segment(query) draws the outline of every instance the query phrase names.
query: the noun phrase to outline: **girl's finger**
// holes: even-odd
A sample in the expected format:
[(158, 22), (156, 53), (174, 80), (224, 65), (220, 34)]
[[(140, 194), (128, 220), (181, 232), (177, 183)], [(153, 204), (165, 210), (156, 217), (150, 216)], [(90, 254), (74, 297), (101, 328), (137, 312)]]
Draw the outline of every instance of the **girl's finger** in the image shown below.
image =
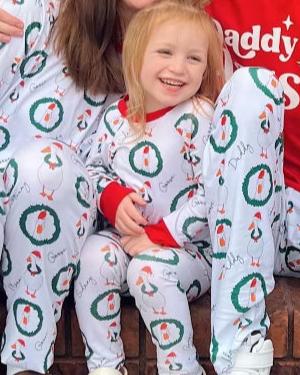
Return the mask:
[(3, 24), (9, 25), (14, 27), (20, 30), (23, 30), (24, 26), (23, 22), (21, 20), (14, 16), (2, 9), (0, 9), (0, 22)]
[(135, 193), (130, 193), (129, 196), (133, 202), (141, 206), (145, 206), (147, 203), (145, 201), (139, 194)]
[(121, 220), (123, 221), (118, 221), (118, 223), (116, 223), (116, 227), (119, 232), (124, 235), (128, 235), (132, 236), (140, 234), (144, 232), (144, 229), (132, 221), (130, 220)]
[(12, 37), (7, 36), (9, 35), (3, 34), (0, 32), (0, 43), (6, 43), (10, 42), (11, 38)]
[(136, 224), (141, 225), (147, 225), (148, 223), (147, 221), (137, 209), (134, 205), (133, 206), (129, 208), (127, 213), (130, 218), (131, 216), (131, 218)]

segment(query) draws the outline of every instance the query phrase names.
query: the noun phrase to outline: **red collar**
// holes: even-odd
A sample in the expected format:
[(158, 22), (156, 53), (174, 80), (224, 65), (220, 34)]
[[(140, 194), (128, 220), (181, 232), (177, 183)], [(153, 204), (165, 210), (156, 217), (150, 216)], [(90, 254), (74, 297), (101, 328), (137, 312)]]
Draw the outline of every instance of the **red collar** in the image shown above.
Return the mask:
[[(170, 107), (163, 108), (153, 112), (146, 114), (146, 122), (150, 122), (158, 119), (162, 117), (168, 112), (174, 108), (174, 106), (168, 106)], [(127, 106), (128, 96), (127, 94), (124, 98), (120, 99), (120, 100), (118, 103), (118, 108), (122, 116), (126, 118), (127, 114)]]

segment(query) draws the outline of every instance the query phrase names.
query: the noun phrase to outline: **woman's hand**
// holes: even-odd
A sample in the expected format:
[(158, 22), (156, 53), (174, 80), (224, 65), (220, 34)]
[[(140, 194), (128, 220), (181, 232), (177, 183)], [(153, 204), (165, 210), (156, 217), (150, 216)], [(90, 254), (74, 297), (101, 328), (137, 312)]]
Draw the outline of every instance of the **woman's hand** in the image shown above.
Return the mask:
[(17, 18), (11, 15), (5, 11), (1, 9), (0, 10), (0, 42), (4, 43), (8, 43), (11, 39), (12, 35), (14, 37), (18, 37), (22, 36), (24, 31), (23, 32), (24, 27), (23, 22)]
[(133, 235), (138, 235), (144, 233), (143, 225), (144, 226), (148, 224), (147, 220), (143, 217), (136, 207), (135, 205), (145, 206), (146, 202), (136, 193), (132, 192), (124, 198), (120, 203), (117, 210), (116, 214), (115, 223), (115, 227), (119, 232), (122, 235), (128, 236)]
[(132, 257), (144, 251), (154, 247), (158, 246), (152, 242), (148, 237), (146, 233), (144, 233), (136, 236), (123, 236), (121, 239), (121, 244), (123, 247), (124, 251)]

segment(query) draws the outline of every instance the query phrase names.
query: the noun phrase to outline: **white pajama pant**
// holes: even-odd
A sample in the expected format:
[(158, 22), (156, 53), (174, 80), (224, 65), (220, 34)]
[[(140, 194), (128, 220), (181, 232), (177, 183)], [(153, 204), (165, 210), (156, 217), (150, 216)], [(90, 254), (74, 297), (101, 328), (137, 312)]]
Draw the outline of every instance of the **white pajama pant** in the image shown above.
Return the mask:
[(62, 304), (69, 291), (71, 280), (78, 272), (78, 263), (82, 246), (95, 221), (96, 210), (93, 189), (84, 166), (76, 154), (66, 144), (50, 139), (40, 139), (27, 143), (13, 155), (1, 177), (0, 195), (1, 201), (0, 212), (1, 234), (3, 242), (2, 263), (3, 284), (7, 295), (7, 308), (8, 312), (5, 331), (2, 338), (1, 349), (1, 361), (8, 365), (8, 374), (13, 374), (26, 369), (42, 373), (46, 373), (53, 362), (53, 351), (56, 334), (56, 323), (60, 318)]
[(115, 232), (107, 230), (91, 236), (87, 239), (82, 252), (80, 266), (80, 273), (75, 282), (75, 293), (76, 309), (86, 348), (86, 355), (88, 366), (90, 371), (103, 367), (120, 368), (124, 362), (124, 354), (122, 342), (120, 336), (120, 294), (126, 290), (126, 279), (132, 295), (156, 346), (159, 374), (178, 373), (182, 375), (198, 375), (202, 372), (196, 358), (196, 352), (193, 342), (193, 333), (188, 301), (195, 299), (207, 291), (210, 285), (210, 266), (196, 246), (189, 250), (154, 247), (131, 259), (124, 252), (119, 242), (119, 235)]
[[(188, 261), (189, 255), (186, 250), (158, 249), (158, 253), (171, 258), (177, 254), (180, 260), (177, 265), (154, 261), (153, 249), (130, 261), (127, 278), (132, 294), (156, 345), (158, 358), (159, 374), (190, 374), (196, 372), (195, 350), (191, 343), (192, 332), (186, 294), (195, 279), (201, 286), (201, 295), (208, 287), (210, 262), (212, 262), (211, 290), (212, 296), (212, 326), (211, 359), (218, 374), (226, 374), (234, 363), (236, 353), (246, 338), (253, 332), (260, 331), (264, 337), (269, 327), (269, 320), (265, 307), (265, 298), (274, 288), (274, 274), (300, 277), (300, 194), (291, 188), (285, 189), (283, 174), (283, 99), (281, 87), (272, 72), (264, 69), (242, 68), (237, 71), (223, 89), (218, 99), (214, 117), (211, 136), (207, 143), (203, 160), (205, 191), (212, 248), (204, 246), (201, 250), (201, 258), (195, 257), (192, 262)], [(82, 254), (81, 271), (75, 285), (75, 295), (77, 312), (86, 347), (89, 370), (101, 367), (118, 367), (124, 362), (124, 355), (120, 338), (119, 293), (126, 279), (126, 270), (129, 260), (121, 250), (117, 239), (103, 233), (88, 239)], [(160, 342), (171, 335), (160, 330), (168, 329), (166, 322), (181, 321), (184, 328), (183, 345), (173, 342), (172, 346), (164, 345)], [(185, 284), (182, 295), (175, 285)], [(172, 334), (181, 332), (179, 326), (175, 324)], [(113, 274), (106, 278), (103, 273), (108, 268)], [(116, 269), (114, 262), (123, 264)], [(175, 309), (168, 308), (174, 303)], [(141, 280), (147, 281), (144, 287)], [(163, 300), (166, 308), (162, 309)]]
[(204, 162), (204, 176), (208, 218), (212, 242), (212, 326), (211, 359), (218, 374), (226, 374), (234, 363), (236, 352), (244, 341), (252, 332), (259, 331), (264, 337), (269, 326), (269, 320), (265, 307), (265, 298), (274, 288), (274, 274), (300, 277), (300, 193), (290, 188), (285, 189), (283, 174), (283, 95), (281, 87), (273, 73), (265, 69), (243, 68), (237, 71), (223, 89), (218, 99), (213, 121), (213, 131), (205, 149)]

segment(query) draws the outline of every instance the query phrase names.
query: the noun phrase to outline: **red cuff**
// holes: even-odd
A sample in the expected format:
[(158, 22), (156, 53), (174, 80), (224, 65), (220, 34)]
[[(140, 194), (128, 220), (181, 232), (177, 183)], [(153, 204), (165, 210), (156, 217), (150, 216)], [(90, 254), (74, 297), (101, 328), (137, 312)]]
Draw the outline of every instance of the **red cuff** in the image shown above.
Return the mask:
[(134, 192), (134, 190), (121, 185), (116, 182), (112, 182), (104, 189), (102, 193), (99, 201), (98, 206), (101, 211), (106, 219), (111, 223), (109, 224), (115, 225), (115, 219), (117, 210), (120, 203), (123, 199), (125, 197), (132, 192)]
[(146, 233), (151, 241), (156, 244), (161, 245), (165, 247), (170, 247), (179, 248), (181, 247), (175, 240), (172, 236), (163, 220), (160, 220), (157, 224), (149, 225), (145, 226), (144, 228)]

